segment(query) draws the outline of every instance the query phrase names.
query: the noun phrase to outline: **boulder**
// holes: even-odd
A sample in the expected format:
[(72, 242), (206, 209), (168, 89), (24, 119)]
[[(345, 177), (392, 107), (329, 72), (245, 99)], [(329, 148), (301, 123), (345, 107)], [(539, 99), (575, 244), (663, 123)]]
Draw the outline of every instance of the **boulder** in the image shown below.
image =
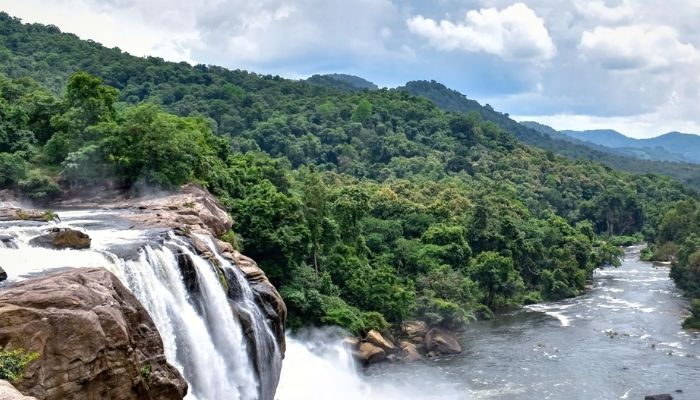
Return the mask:
[(76, 400), (107, 399), (132, 400), (142, 399), (157, 400), (182, 400), (187, 391), (187, 384), (177, 369), (166, 361), (162, 339), (149, 315), (139, 302), (113, 274), (102, 268), (87, 268), (66, 270), (19, 282), (0, 288), (0, 344), (7, 349), (23, 348), (39, 354), (39, 358), (28, 365), (23, 377), (14, 384), (21, 393), (43, 400), (71, 399)]
[(36, 247), (41, 247), (55, 249), (83, 249), (90, 248), (91, 240), (88, 235), (80, 231), (68, 228), (54, 228), (48, 233), (34, 238), (29, 241), (29, 245)]
[(422, 357), (417, 347), (414, 343), (407, 341), (401, 341), (400, 345), (402, 352), (402, 359), (407, 362), (413, 362), (418, 361), (422, 359)]
[(13, 386), (8, 382), (4, 380), (0, 380), (0, 400), (38, 400), (34, 397), (25, 396), (21, 393)]
[(0, 234), (0, 248), (4, 248), (15, 249), (17, 248), (17, 244), (15, 242), (14, 237), (13, 237), (9, 235)]
[(386, 357), (386, 352), (380, 347), (368, 342), (363, 342), (353, 354), (357, 360), (364, 364), (373, 363), (383, 361)]
[(383, 349), (387, 352), (394, 352), (396, 349), (395, 345), (389, 340), (385, 339), (378, 331), (374, 330), (370, 330), (367, 334), (364, 340), (370, 343)]
[(658, 394), (656, 395), (651, 395), (645, 396), (645, 400), (673, 400), (673, 397), (669, 394)]
[(455, 334), (449, 331), (439, 328), (431, 328), (425, 336), (425, 346), (427, 351), (437, 354), (457, 354), (462, 352), (461, 346)]
[(424, 338), (428, 331), (428, 327), (425, 322), (416, 320), (402, 322), (402, 329), (403, 332), (412, 342), (417, 343), (422, 343)]
[(6, 272), (1, 266), (0, 269), (0, 282), (1, 282), (7, 279), (8, 276)]

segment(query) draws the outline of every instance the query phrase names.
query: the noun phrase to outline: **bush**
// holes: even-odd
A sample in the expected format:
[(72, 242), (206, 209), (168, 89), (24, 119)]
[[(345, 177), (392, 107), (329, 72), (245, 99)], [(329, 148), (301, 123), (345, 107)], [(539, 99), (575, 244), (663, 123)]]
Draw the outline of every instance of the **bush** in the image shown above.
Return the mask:
[(10, 381), (14, 381), (18, 379), (23, 375), (27, 365), (39, 357), (39, 353), (35, 352), (27, 352), (23, 349), (20, 348), (12, 350), (4, 350), (0, 351), (0, 379)]
[(694, 299), (691, 301), (690, 308), (691, 314), (682, 324), (683, 328), (688, 329), (700, 329), (700, 299)]
[(618, 236), (613, 236), (608, 239), (609, 243), (615, 246), (622, 246), (624, 247), (636, 245), (644, 242), (644, 238), (641, 232), (639, 232), (633, 235), (623, 236), (624, 235)]
[(20, 191), (31, 199), (41, 201), (45, 200), (58, 193), (60, 190), (59, 186), (52, 180), (37, 170), (32, 170), (29, 174), (27, 178), (19, 182)]

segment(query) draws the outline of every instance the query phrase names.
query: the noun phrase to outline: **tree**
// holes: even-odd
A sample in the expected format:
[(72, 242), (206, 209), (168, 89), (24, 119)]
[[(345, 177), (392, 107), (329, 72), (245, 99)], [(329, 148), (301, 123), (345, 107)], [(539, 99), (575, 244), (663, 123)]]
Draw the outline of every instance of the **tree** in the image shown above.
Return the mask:
[(512, 297), (521, 291), (524, 287), (522, 279), (516, 270), (510, 257), (501, 256), (498, 253), (491, 251), (481, 253), (470, 263), (469, 272), (470, 276), (485, 292), (484, 304), (490, 308), (494, 307), (497, 295), (506, 298)]
[(352, 120), (355, 122), (364, 123), (371, 117), (372, 113), (372, 104), (366, 98), (362, 98), (359, 102), (352, 116)]

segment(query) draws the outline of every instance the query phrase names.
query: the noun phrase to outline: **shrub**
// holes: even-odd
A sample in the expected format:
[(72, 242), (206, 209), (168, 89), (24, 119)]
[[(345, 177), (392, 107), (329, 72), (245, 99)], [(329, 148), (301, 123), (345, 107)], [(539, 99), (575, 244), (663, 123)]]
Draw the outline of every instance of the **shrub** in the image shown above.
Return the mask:
[(0, 351), (0, 379), (10, 381), (14, 381), (20, 378), (23, 374), (28, 364), (35, 360), (39, 357), (39, 353), (35, 352), (28, 352), (23, 349), (19, 348), (12, 350), (4, 350)]
[(690, 308), (691, 314), (682, 324), (683, 328), (688, 329), (700, 329), (700, 299), (694, 299), (691, 301)]

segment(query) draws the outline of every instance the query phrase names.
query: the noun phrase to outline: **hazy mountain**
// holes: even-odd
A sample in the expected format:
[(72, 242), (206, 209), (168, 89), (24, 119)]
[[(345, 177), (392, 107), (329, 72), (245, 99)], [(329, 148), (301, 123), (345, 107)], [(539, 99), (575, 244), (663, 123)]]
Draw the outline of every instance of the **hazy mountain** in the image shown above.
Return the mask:
[(700, 136), (676, 132), (668, 133), (657, 137), (645, 139), (637, 139), (628, 137), (614, 130), (599, 130), (579, 131), (565, 130), (560, 132), (569, 137), (607, 147), (621, 149), (626, 154), (640, 158), (667, 161), (682, 161), (696, 163), (700, 163)]

